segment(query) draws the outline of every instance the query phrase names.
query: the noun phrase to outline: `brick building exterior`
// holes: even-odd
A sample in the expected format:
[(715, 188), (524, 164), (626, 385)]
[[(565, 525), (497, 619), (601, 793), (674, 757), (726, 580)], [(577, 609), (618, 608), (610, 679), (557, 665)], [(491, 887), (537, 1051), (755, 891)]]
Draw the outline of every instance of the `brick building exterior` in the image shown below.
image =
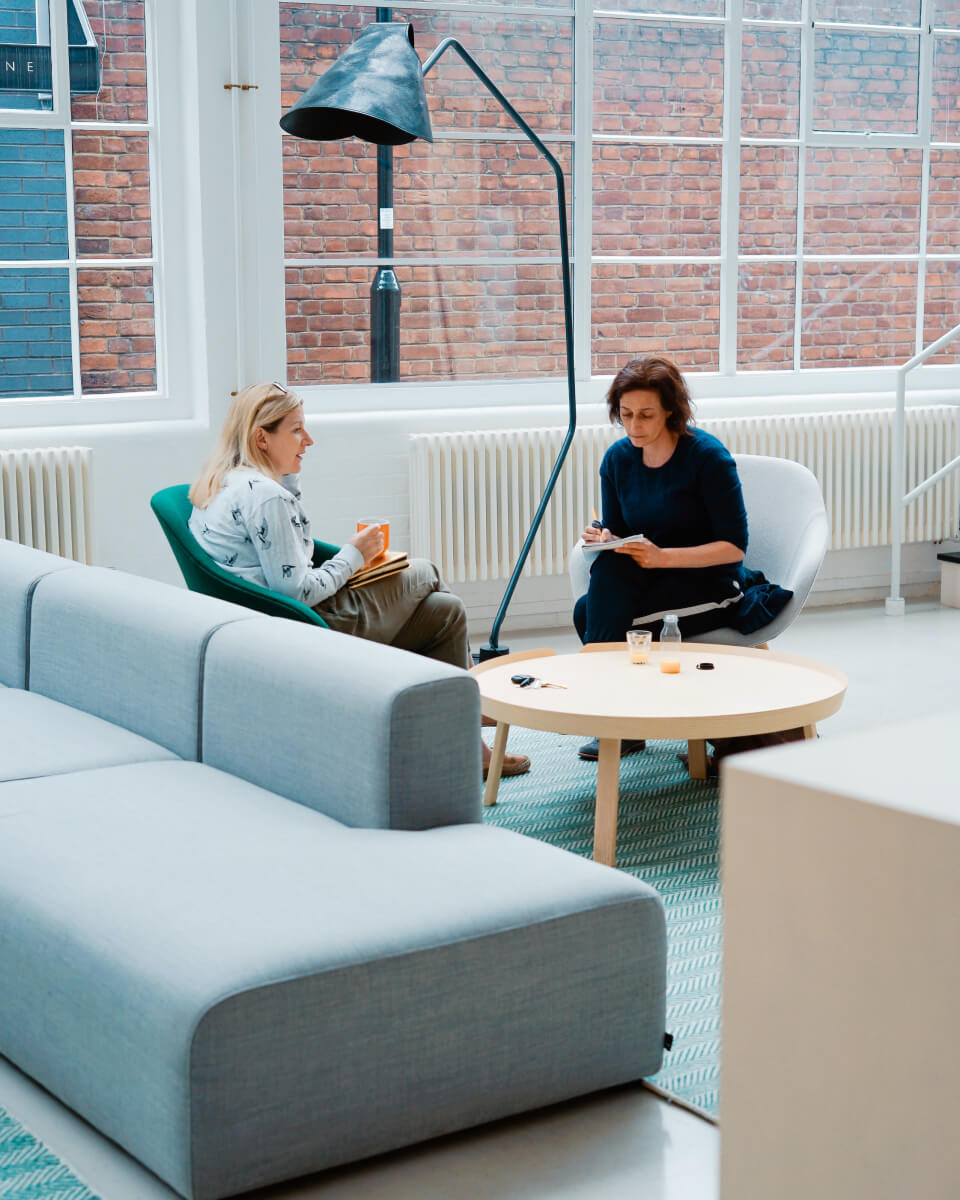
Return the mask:
[[(595, 20), (592, 207), (592, 369), (607, 374), (632, 355), (664, 350), (694, 370), (718, 370), (721, 296), (719, 262), (603, 262), (606, 257), (718, 258), (721, 246), (722, 147), (626, 139), (721, 136), (723, 131), (723, 30), (719, 26), (652, 24), (603, 16)], [(804, 256), (913, 255), (913, 262), (804, 261), (799, 366), (893, 366), (912, 354), (922, 273), (925, 342), (955, 321), (960, 292), (957, 263), (918, 263), (922, 156), (918, 149), (747, 144), (741, 150), (737, 339), (738, 371), (793, 368), (797, 265), (763, 256), (797, 254), (799, 167), (806, 178), (801, 224)], [(413, 380), (561, 374), (565, 366), (550, 177), (533, 147), (502, 141), (437, 140), (395, 151), (395, 253), (400, 258), (431, 257), (440, 263), (395, 267), (402, 288), (400, 378)], [(291, 381), (307, 383), (369, 379), (369, 286), (375, 271), (362, 262), (376, 253), (375, 149), (362, 143), (317, 144), (284, 137), (288, 360)], [(422, 58), (447, 34), (463, 38), (539, 133), (565, 140), (550, 143), (570, 176), (572, 91), (571, 28), (563, 19), (480, 15), (472, 18), (394, 9), (394, 20), (412, 20)], [(814, 124), (820, 130), (916, 131), (918, 36), (828, 31), (815, 37)], [(746, 28), (743, 37), (741, 132), (744, 138), (796, 139), (800, 131), (800, 30)], [(280, 5), (283, 106), (288, 107), (373, 16), (373, 12), (320, 7), (284, 0)], [(450, 67), (438, 66), (426, 89), (436, 131), (499, 134), (510, 125), (452, 56)], [(958, 250), (958, 152), (932, 151), (927, 247), (932, 254)], [(940, 138), (960, 137), (960, 38), (937, 42), (933, 119)], [(910, 16), (898, 0), (821, 0), (817, 12), (825, 20), (903, 23)], [(799, 20), (800, 0), (745, 0), (744, 17)], [(697, 16), (723, 16), (723, 0), (672, 0), (662, 8)], [(444, 256), (479, 257), (516, 255), (513, 265), (443, 265)], [(553, 265), (523, 263), (531, 256), (554, 256)], [(937, 361), (958, 361), (949, 349)]]
[[(68, 267), (16, 267), (16, 262), (69, 259), (67, 205), (72, 202), (76, 245), (76, 284), (80, 380), (83, 393), (153, 390), (156, 386), (156, 353), (152, 267), (125, 265), (125, 261), (152, 256), (148, 134), (123, 131), (122, 123), (147, 121), (147, 83), (143, 0), (83, 0), (85, 15), (100, 52), (100, 90), (97, 95), (75, 94), (71, 97), (72, 120), (98, 123), (103, 128), (72, 130), (72, 196), (68, 196), (63, 130), (0, 128), (0, 323), (1, 395), (59, 395), (73, 392), (70, 281)], [(35, 44), (38, 32), (35, 0), (0, 0), (0, 41)], [(50, 107), (47, 95), (0, 93), (3, 107)], [(71, 44), (85, 33), (75, 11), (70, 13)]]
[[(785, 145), (800, 134), (800, 29), (746, 27), (743, 33), (741, 134), (773, 144), (744, 144), (740, 154), (736, 357), (738, 371), (900, 363), (913, 352), (918, 305), (927, 342), (951, 325), (960, 307), (960, 263), (919, 254), (950, 255), (960, 250), (960, 146), (930, 149), (926, 247), (919, 247), (925, 162), (920, 148)], [(95, 127), (71, 130), (72, 196), (61, 130), (0, 129), (0, 347), (3, 395), (71, 392), (71, 286), (75, 289), (81, 385), (84, 393), (154, 389), (157, 380), (153, 280), (149, 133), (124, 126), (149, 120), (143, 0), (79, 0), (100, 51), (100, 92), (71, 97), (71, 117)], [(721, 26), (672, 24), (666, 13), (662, 24), (596, 17), (593, 52), (592, 246), (573, 246), (574, 271), (590, 271), (592, 369), (609, 374), (631, 355), (664, 350), (689, 369), (715, 372), (720, 365), (722, 146), (671, 142), (671, 138), (721, 138), (723, 131), (724, 35)], [(402, 292), (400, 378), (417, 381), (562, 375), (565, 354), (553, 174), (463, 64), (450, 55), (432, 72), (427, 89), (437, 139), (395, 151), (395, 253)], [(364, 142), (313, 143), (284, 136), (282, 157), (289, 378), (293, 384), (363, 382), (369, 378), (369, 292), (376, 249), (376, 154)], [(463, 39), (556, 155), (573, 201), (573, 27), (569, 18), (504, 13), (394, 9), (394, 20), (413, 22), (421, 58), (446, 35)], [(915, 128), (919, 62), (917, 34), (816, 32), (813, 108), (817, 128), (898, 133)], [(279, 0), (282, 106), (286, 110), (374, 16), (374, 9)], [(938, 38), (933, 65), (932, 140), (960, 142), (960, 38)], [(823, 20), (902, 22), (909, 14), (902, 0), (817, 0)], [(37, 36), (36, 0), (0, 0), (0, 41), (28, 43)], [(744, 18), (798, 20), (800, 0), (744, 0)], [(722, 17), (724, 0), (668, 0), (670, 13)], [(802, 176), (802, 295), (797, 292), (798, 239), (798, 190)], [(0, 93), (0, 105), (42, 104), (35, 94)], [(67, 202), (75, 216), (75, 259), (68, 261)], [(799, 360), (794, 359), (795, 323), (800, 317)], [(950, 347), (933, 361), (959, 361)]]

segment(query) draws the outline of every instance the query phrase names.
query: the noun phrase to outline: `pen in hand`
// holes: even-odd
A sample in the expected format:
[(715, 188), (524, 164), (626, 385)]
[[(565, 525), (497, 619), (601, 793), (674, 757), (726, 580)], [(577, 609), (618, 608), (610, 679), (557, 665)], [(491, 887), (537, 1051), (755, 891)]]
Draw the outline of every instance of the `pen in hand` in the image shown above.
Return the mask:
[(591, 510), (592, 516), (591, 527), (600, 530), (603, 528), (602, 523), (597, 516), (596, 510), (592, 508)]

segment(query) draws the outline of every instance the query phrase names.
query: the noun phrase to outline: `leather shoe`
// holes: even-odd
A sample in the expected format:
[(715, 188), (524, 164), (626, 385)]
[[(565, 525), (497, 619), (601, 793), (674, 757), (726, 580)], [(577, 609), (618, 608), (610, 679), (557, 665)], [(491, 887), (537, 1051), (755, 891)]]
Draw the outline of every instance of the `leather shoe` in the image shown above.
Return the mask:
[[(530, 768), (530, 760), (526, 755), (518, 754), (505, 754), (501, 771), (501, 778), (526, 774)], [(486, 780), (488, 776), (489, 764), (483, 764), (483, 779)]]
[[(645, 739), (622, 739), (620, 745), (620, 758), (626, 757), (631, 754), (645, 750), (646, 744)], [(579, 747), (578, 754), (580, 758), (590, 761), (598, 761), (599, 751), (598, 739), (593, 739)]]

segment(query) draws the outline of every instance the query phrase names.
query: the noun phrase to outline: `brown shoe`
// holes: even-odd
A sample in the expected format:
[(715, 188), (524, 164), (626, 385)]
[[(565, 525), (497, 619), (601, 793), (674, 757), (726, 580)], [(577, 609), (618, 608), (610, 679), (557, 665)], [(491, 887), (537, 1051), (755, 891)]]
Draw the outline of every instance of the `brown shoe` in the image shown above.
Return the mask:
[[(526, 774), (530, 768), (530, 760), (526, 755), (518, 754), (505, 754), (501, 771), (501, 778)], [(488, 776), (489, 764), (484, 764), (483, 769), (483, 779), (486, 780)]]
[(481, 727), (495, 727), (498, 723), (496, 719), (482, 714), (481, 721)]

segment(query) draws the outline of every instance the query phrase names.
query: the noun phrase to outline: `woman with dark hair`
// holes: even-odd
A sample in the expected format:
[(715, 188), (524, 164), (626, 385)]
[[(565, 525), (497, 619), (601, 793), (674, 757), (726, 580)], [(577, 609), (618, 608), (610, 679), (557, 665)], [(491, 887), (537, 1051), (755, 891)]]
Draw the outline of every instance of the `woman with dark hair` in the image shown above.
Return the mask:
[[(610, 446), (601, 463), (602, 529), (590, 525), (582, 534), (592, 561), (589, 590), (574, 606), (574, 624), (583, 643), (622, 641), (630, 628), (649, 629), (657, 639), (666, 613), (677, 613), (682, 634), (688, 638), (733, 622), (733, 611), (743, 598), (744, 580), (743, 561), (747, 546), (747, 518), (734, 458), (717, 438), (694, 427), (690, 394), (678, 368), (667, 358), (653, 356), (628, 362), (617, 374), (606, 396), (610, 420), (623, 426), (626, 436)], [(640, 534), (643, 538), (608, 551), (590, 554), (589, 545)], [(596, 758), (595, 742), (581, 748), (582, 757)], [(623, 744), (623, 754), (644, 747), (642, 742)]]

